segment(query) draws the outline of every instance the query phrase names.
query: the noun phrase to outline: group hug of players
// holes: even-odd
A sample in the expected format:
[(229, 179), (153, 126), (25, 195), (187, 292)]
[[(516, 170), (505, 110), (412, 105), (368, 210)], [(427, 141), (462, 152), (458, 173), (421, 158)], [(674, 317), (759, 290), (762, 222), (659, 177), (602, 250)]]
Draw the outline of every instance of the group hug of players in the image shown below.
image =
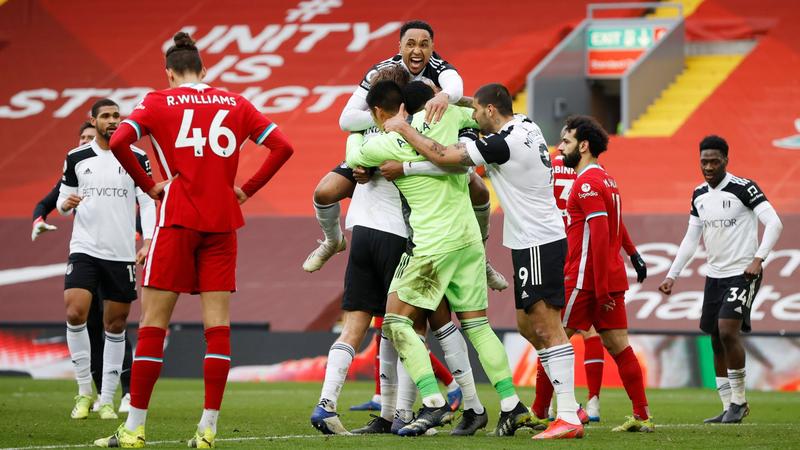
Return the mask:
[[(353, 197), (345, 226), (352, 231), (342, 307), (344, 328), (330, 350), (320, 399), (310, 416), (313, 427), (326, 434), (392, 433), (414, 437), (453, 420), (459, 406), (464, 412), (450, 434), (471, 435), (488, 425), (488, 412), (478, 397), (463, 333), (477, 351), (482, 367), (500, 398), (500, 414), (492, 436), (513, 436), (521, 426), (541, 430), (533, 439), (582, 438), (589, 419), (599, 420), (599, 382), (583, 411), (574, 397), (574, 353), (569, 337), (576, 332), (595, 332), (616, 363), (634, 413), (612, 431), (654, 432), (639, 361), (628, 343), (624, 293), (629, 287), (620, 249), (624, 247), (642, 282), (647, 271), (625, 229), (618, 185), (597, 160), (608, 147), (608, 135), (592, 117), (574, 116), (565, 121), (556, 158), (551, 156), (539, 127), (525, 116), (513, 114), (510, 92), (500, 84), (483, 85), (471, 98), (463, 97), (463, 83), (457, 71), (433, 51), (434, 31), (425, 21), (410, 21), (401, 26), (399, 54), (372, 67), (348, 102), (339, 121), (348, 136), (344, 162), (323, 178), (314, 193), (314, 207), (325, 237), (302, 266), (311, 273), (347, 246), (339, 221), (339, 199)], [(243, 97), (202, 84), (205, 69), (193, 40), (181, 31), (165, 55), (169, 89), (149, 93), (128, 118), (121, 121), (116, 103), (101, 99), (91, 110), (96, 138), (68, 153), (55, 207), (62, 214), (76, 213), (65, 285), (67, 339), (79, 387), (72, 418), (87, 418), (92, 403), (90, 338), (86, 328), (93, 297), (103, 303), (104, 342), (99, 417), (117, 418), (112, 404), (125, 354), (125, 328), (130, 302), (136, 299), (134, 263), (143, 264), (142, 312), (130, 380), (130, 406), (126, 421), (111, 436), (94, 441), (100, 447), (143, 448), (148, 404), (163, 362), (164, 338), (179, 293), (200, 294), (207, 350), (204, 361), (205, 405), (190, 447), (213, 448), (221, 402), (230, 365), (229, 295), (235, 290), (236, 230), (244, 224), (239, 206), (266, 184), (294, 151), (286, 136)], [(706, 422), (739, 423), (748, 413), (741, 331), (750, 331), (749, 310), (761, 280), (761, 266), (781, 232), (781, 221), (756, 183), (726, 173), (728, 143), (716, 135), (701, 140), (700, 160), (705, 182), (694, 191), (688, 230), (662, 289), (666, 295), (703, 236), (710, 263), (700, 328), (711, 335), (723, 413)], [(539, 359), (534, 406), (530, 410), (516, 394), (506, 352), (487, 319), (488, 288), (504, 290), (509, 284), (486, 260), (484, 245), (488, 235), (489, 195), (475, 168), (483, 165), (504, 210), (503, 245), (511, 250), (518, 331), (536, 348)], [(363, 427), (349, 432), (340, 421), (336, 405), (350, 365), (374, 317), (382, 317), (379, 351), (380, 414)], [(241, 144), (247, 139), (271, 149), (260, 170), (240, 188), (234, 184)], [(424, 344), (429, 325), (441, 347), (451, 375), (446, 398), (440, 391), (433, 366), (446, 373)], [(146, 154), (131, 145), (146, 135), (150, 137), (164, 181), (153, 182)], [(135, 251), (136, 202), (141, 216), (142, 249)], [(39, 214), (34, 219), (34, 237), (50, 228)], [(766, 226), (760, 245), (757, 237), (758, 221)], [(412, 412), (419, 392), (423, 408)], [(555, 392), (555, 412), (547, 413)], [(451, 321), (455, 312), (462, 329)]]

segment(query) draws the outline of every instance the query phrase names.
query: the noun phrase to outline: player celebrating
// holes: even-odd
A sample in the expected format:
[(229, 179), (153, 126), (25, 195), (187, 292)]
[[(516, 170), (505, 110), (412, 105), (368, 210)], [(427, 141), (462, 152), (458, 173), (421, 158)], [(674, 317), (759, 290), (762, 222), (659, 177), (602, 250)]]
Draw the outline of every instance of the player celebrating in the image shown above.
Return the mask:
[[(737, 177), (726, 171), (728, 160), (728, 144), (723, 138), (711, 134), (700, 142), (700, 165), (705, 181), (693, 191), (688, 229), (666, 278), (658, 290), (670, 296), (676, 279), (694, 254), (702, 236), (707, 251), (708, 271), (705, 287), (700, 329), (711, 336), (717, 387), (723, 406), (723, 412), (716, 417), (705, 419), (705, 423), (739, 423), (750, 412), (745, 395), (745, 355), (740, 332), (751, 332), (750, 309), (762, 280), (762, 265), (780, 236), (782, 229), (781, 221), (765, 195), (754, 181)], [(758, 220), (766, 227), (760, 244), (758, 244)]]
[(550, 377), (557, 380), (558, 418), (545, 432), (537, 435), (536, 439), (555, 438), (579, 438), (583, 436), (583, 427), (577, 414), (578, 406), (574, 396), (574, 353), (560, 322), (560, 310), (564, 305), (563, 270), (567, 244), (563, 226), (553, 196), (549, 153), (539, 128), (524, 116), (513, 116), (511, 96), (506, 88), (498, 84), (488, 84), (476, 91), (473, 102), (475, 119), (487, 137), (476, 142), (459, 143), (445, 148), (440, 144), (424, 137), (403, 121), (393, 119), (386, 129), (398, 132), (419, 152), (437, 165), (445, 166), (460, 165), (467, 166), (484, 165), (504, 207), (504, 245), (511, 249), (515, 272), (515, 292), (518, 329), (535, 346)]
[[(99, 412), (101, 419), (116, 419), (112, 401), (119, 383), (125, 351), (125, 330), (131, 302), (136, 299), (135, 264), (142, 262), (148, 249), (155, 225), (155, 204), (149, 197), (135, 186), (133, 179), (124, 172), (109, 149), (109, 141), (120, 121), (119, 106), (107, 98), (96, 102), (91, 108), (92, 123), (98, 131), (94, 140), (69, 152), (64, 165), (64, 173), (56, 205), (59, 212), (64, 215), (76, 212), (65, 279), (64, 298), (67, 316), (67, 343), (75, 370), (79, 390), (71, 416), (74, 420), (87, 418), (92, 403), (91, 354), (91, 346), (86, 324), (94, 292), (98, 293), (104, 301), (104, 317), (105, 339), (102, 358), (103, 362)], [(144, 245), (137, 255), (135, 245), (136, 201), (140, 203), (144, 229)], [(144, 172), (149, 170), (149, 162), (145, 153), (137, 149), (130, 154), (134, 165)]]
[[(144, 270), (142, 313), (131, 378), (131, 408), (126, 422), (110, 437), (96, 440), (95, 444), (102, 447), (143, 447), (145, 443), (145, 423), (149, 401), (162, 366), (164, 339), (173, 309), (180, 293), (200, 293), (207, 348), (204, 363), (205, 400), (203, 413), (194, 437), (189, 441), (189, 447), (206, 448), (214, 446), (218, 415), (230, 366), (230, 334), (229, 303), (231, 292), (235, 291), (236, 230), (244, 224), (240, 205), (264, 186), (293, 153), (292, 147), (282, 133), (249, 102), (239, 95), (216, 89), (201, 82), (206, 71), (194, 42), (187, 33), (179, 32), (174, 37), (174, 44), (166, 52), (166, 73), (170, 88), (148, 94), (116, 134), (111, 144), (114, 154), (140, 187), (154, 198), (162, 198), (158, 225)], [(255, 175), (241, 188), (234, 186), (240, 148), (248, 138), (269, 148), (270, 154)], [(166, 180), (157, 184), (135, 164), (129, 145), (148, 133), (158, 154), (161, 171)]]
[[(431, 26), (424, 21), (415, 20), (404, 23), (400, 30), (399, 54), (375, 64), (367, 73), (347, 103), (340, 117), (339, 124), (344, 131), (360, 132), (376, 125), (366, 102), (372, 76), (383, 67), (401, 65), (411, 74), (413, 80), (429, 80), (440, 90), (426, 105), (426, 121), (438, 121), (448, 106), (460, 100), (463, 93), (463, 82), (456, 69), (434, 51), (434, 32)], [(345, 249), (346, 243), (339, 222), (340, 211), (339, 200), (352, 195), (355, 183), (352, 177), (352, 170), (344, 163), (323, 177), (316, 188), (314, 195), (314, 206), (317, 217), (326, 239), (308, 257), (303, 265), (304, 270), (311, 272), (319, 270), (329, 258)], [(471, 174), (469, 187), (475, 215), (478, 221), (484, 241), (488, 238), (490, 207), (489, 192), (479, 175)], [(509, 285), (504, 277), (487, 263), (486, 274), (489, 287), (496, 290), (503, 290)], [(416, 167), (408, 171), (408, 175), (426, 173), (414, 171)]]
[[(424, 345), (414, 332), (413, 323), (437, 308), (445, 294), (453, 311), (458, 315), (464, 331), (478, 352), (483, 367), (501, 399), (501, 415), (495, 434), (508, 436), (529, 417), (528, 410), (519, 400), (514, 387), (506, 353), (486, 318), (487, 292), (485, 281), (485, 255), (477, 223), (473, 220), (465, 174), (438, 177), (412, 176), (398, 179), (395, 183), (401, 194), (410, 234), (408, 252), (404, 254), (392, 280), (383, 327), (383, 332), (394, 344), (407, 371), (420, 390), (423, 407), (415, 421), (400, 430), (399, 435), (419, 435), (438, 425), (450, 409), (440, 392)], [(360, 134), (353, 134), (348, 138), (347, 161), (348, 166), (375, 167), (388, 160), (419, 161), (423, 159), (398, 134), (389, 132), (365, 140)], [(382, 127), (389, 118), (398, 115), (397, 121), (405, 123), (405, 114), (401, 118), (403, 96), (399, 87), (391, 81), (382, 81), (372, 86), (367, 97), (367, 102), (376, 122)], [(458, 130), (474, 122), (463, 108), (449, 107), (438, 123), (426, 123), (424, 111), (413, 116), (413, 125), (449, 143), (456, 141)]]

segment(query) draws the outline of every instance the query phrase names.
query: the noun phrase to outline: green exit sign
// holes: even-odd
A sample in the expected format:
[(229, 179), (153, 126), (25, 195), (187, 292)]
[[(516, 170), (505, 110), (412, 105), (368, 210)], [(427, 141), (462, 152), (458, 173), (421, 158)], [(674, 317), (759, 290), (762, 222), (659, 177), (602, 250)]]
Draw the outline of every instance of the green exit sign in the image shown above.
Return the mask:
[(621, 49), (646, 49), (654, 44), (656, 37), (656, 29), (649, 27), (628, 27), (626, 28), (599, 28), (589, 29), (587, 35), (587, 47), (590, 49), (612, 50)]

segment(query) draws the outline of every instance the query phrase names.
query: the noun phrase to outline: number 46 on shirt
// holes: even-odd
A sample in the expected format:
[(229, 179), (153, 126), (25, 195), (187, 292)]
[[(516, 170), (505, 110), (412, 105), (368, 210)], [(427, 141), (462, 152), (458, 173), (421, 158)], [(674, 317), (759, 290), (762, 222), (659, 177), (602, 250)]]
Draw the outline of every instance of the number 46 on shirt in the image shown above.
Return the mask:
[[(227, 158), (233, 154), (237, 147), (236, 139), (232, 130), (222, 125), (222, 122), (230, 111), (226, 110), (219, 110), (214, 117), (212, 121), (206, 138), (201, 128), (192, 128), (192, 123), (194, 115), (194, 109), (185, 109), (176, 141), (174, 147), (177, 148), (193, 147), (195, 157), (202, 157), (204, 154), (204, 148), (207, 142), (208, 142), (212, 152), (219, 156)], [(220, 137), (225, 137), (226, 145), (222, 146), (220, 142)], [(191, 137), (189, 134), (191, 130)]]

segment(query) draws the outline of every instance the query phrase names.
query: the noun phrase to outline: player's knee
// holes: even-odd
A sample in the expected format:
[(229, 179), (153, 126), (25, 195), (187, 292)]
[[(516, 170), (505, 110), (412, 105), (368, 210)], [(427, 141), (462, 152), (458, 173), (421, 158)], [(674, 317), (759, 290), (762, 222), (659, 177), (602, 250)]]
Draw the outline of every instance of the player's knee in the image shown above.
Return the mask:
[(105, 331), (117, 334), (123, 332), (125, 329), (127, 321), (127, 317), (123, 316), (124, 317), (118, 317), (107, 319), (104, 324)]
[(739, 344), (740, 336), (738, 330), (728, 330), (720, 329), (719, 334), (719, 339), (721, 343), (723, 348), (729, 348)]
[(66, 311), (66, 316), (67, 322), (71, 325), (78, 325), (86, 323), (88, 314), (88, 311), (76, 306), (72, 305), (68, 305)]

